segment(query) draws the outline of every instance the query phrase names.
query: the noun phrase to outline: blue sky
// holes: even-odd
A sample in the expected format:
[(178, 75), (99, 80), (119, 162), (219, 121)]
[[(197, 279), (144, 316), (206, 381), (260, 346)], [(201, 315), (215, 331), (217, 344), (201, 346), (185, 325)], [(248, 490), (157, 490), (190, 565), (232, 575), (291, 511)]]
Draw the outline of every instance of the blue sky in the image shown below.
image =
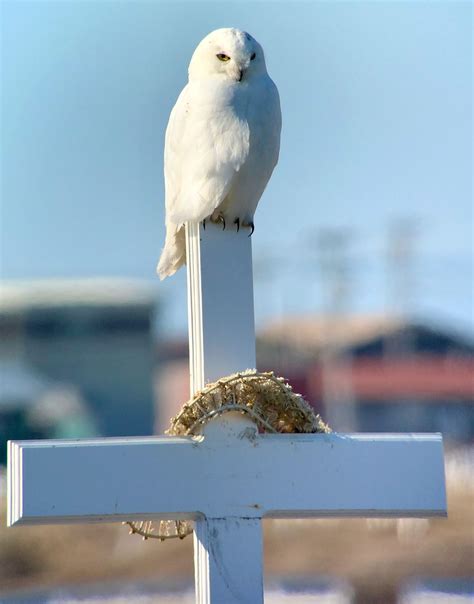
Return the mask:
[[(198, 41), (216, 27), (233, 26), (248, 30), (264, 46), (269, 71), (280, 91), (284, 121), (280, 162), (257, 211), (253, 246), (258, 275), (255, 294), (258, 322), (285, 312), (317, 312), (323, 307), (323, 291), (313, 252), (315, 233), (322, 228), (345, 228), (350, 234), (351, 289), (346, 309), (359, 312), (382, 312), (397, 305), (390, 292), (385, 257), (387, 227), (397, 219), (413, 220), (418, 234), (409, 307), (411, 314), (472, 329), (472, 264), (473, 242), (472, 195), (472, 10), (471, 2), (240, 2), (184, 3), (95, 1), (31, 2), (2, 0), (2, 141), (1, 272), (4, 279), (55, 277), (116, 276), (152, 279), (164, 236), (162, 159), (164, 132), (170, 110), (185, 83), (189, 59)], [(156, 287), (165, 301), (164, 321), (169, 332), (186, 329), (185, 276), (184, 272)]]

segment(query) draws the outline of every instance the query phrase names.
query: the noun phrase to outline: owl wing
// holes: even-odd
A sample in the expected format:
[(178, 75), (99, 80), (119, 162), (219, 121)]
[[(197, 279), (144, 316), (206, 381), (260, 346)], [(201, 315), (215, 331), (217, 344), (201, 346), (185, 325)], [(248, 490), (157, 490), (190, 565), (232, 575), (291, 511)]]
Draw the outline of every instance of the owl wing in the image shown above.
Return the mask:
[(166, 133), (164, 159), (167, 222), (178, 224), (188, 221), (200, 221), (210, 216), (227, 194), (238, 171), (247, 158), (249, 151), (249, 129), (247, 121), (239, 117), (224, 90), (205, 88), (188, 84), (181, 93), (171, 113)]

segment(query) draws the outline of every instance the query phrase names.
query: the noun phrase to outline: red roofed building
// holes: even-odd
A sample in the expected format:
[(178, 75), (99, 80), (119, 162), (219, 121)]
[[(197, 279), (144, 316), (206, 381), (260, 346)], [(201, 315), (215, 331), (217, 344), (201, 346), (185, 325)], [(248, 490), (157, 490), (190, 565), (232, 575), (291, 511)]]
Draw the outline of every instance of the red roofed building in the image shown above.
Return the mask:
[(335, 429), (343, 431), (412, 431), (423, 432), (442, 431), (447, 441), (474, 441), (474, 344), (468, 337), (443, 329), (381, 317), (348, 317), (332, 322), (312, 317), (296, 317), (267, 327), (261, 334), (258, 358), (265, 369), (272, 368), (288, 378), (295, 389), (303, 394)]
[[(350, 377), (354, 395), (359, 399), (367, 401), (390, 401), (396, 398), (416, 397), (420, 399), (438, 400), (474, 400), (474, 359), (464, 358), (454, 360), (425, 355), (419, 355), (408, 360), (401, 359), (371, 358), (358, 357), (353, 360), (350, 366)], [(317, 370), (312, 380), (313, 396), (318, 388)]]
[[(332, 322), (320, 318), (299, 316), (271, 324), (259, 332), (257, 343), (257, 361), (259, 370), (272, 370), (288, 379), (295, 391), (301, 393), (334, 429), (341, 431), (380, 432), (442, 432), (446, 441), (469, 442), (474, 440), (474, 344), (467, 338), (449, 330), (383, 317), (344, 317)], [(158, 365), (155, 383), (160, 404), (155, 431), (162, 432), (169, 424), (169, 418), (176, 414), (188, 397), (189, 377), (187, 341), (160, 343), (158, 350)]]

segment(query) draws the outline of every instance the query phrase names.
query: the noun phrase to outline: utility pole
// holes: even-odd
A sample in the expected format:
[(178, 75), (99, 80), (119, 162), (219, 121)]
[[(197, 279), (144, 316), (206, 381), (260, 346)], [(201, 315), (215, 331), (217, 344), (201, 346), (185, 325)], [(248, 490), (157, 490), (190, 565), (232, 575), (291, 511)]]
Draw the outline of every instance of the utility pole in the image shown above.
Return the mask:
[(415, 220), (409, 218), (393, 220), (389, 225), (388, 231), (387, 260), (389, 280), (389, 301), (394, 314), (406, 320), (412, 311), (416, 288), (415, 265), (416, 247), (418, 236), (418, 228)]
[(412, 311), (416, 293), (416, 277), (415, 270), (418, 229), (416, 221), (412, 218), (396, 219), (389, 224), (387, 240), (388, 305), (391, 310), (391, 314), (403, 324), (396, 337), (389, 338), (385, 343), (386, 355), (392, 357), (409, 357), (413, 355), (414, 349), (414, 342), (407, 328)]
[(323, 308), (323, 347), (321, 351), (322, 381), (322, 396), (326, 415), (331, 426), (340, 431), (348, 431), (356, 429), (356, 421), (351, 372), (352, 361), (350, 352), (347, 348), (346, 332), (347, 328), (347, 316), (350, 310), (352, 279), (349, 247), (352, 234), (345, 228), (326, 228), (318, 231), (316, 235), (316, 250), (324, 297)]

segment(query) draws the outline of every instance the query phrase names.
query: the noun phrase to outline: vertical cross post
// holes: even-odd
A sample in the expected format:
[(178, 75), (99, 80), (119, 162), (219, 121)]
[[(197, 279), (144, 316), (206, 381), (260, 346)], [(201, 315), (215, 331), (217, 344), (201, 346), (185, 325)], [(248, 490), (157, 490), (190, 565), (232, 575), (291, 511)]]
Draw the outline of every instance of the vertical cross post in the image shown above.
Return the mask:
[[(252, 258), (251, 242), (247, 229), (235, 230), (223, 230), (221, 226), (208, 223), (205, 228), (201, 224), (187, 223), (186, 228), (189, 339), (191, 396), (209, 382), (233, 373), (256, 367)], [(202, 518), (195, 521), (194, 543), (196, 598), (197, 604), (230, 604), (263, 602), (262, 533), (261, 519), (239, 517), (221, 518)], [(228, 415), (225, 421), (227, 433), (237, 434), (253, 423), (243, 417)]]
[(186, 228), (189, 340), (191, 387), (191, 396), (209, 382), (241, 370), (256, 368), (251, 238), (248, 237), (248, 229), (242, 229), (238, 232), (231, 232), (211, 223), (204, 229), (201, 224), (187, 223)]

